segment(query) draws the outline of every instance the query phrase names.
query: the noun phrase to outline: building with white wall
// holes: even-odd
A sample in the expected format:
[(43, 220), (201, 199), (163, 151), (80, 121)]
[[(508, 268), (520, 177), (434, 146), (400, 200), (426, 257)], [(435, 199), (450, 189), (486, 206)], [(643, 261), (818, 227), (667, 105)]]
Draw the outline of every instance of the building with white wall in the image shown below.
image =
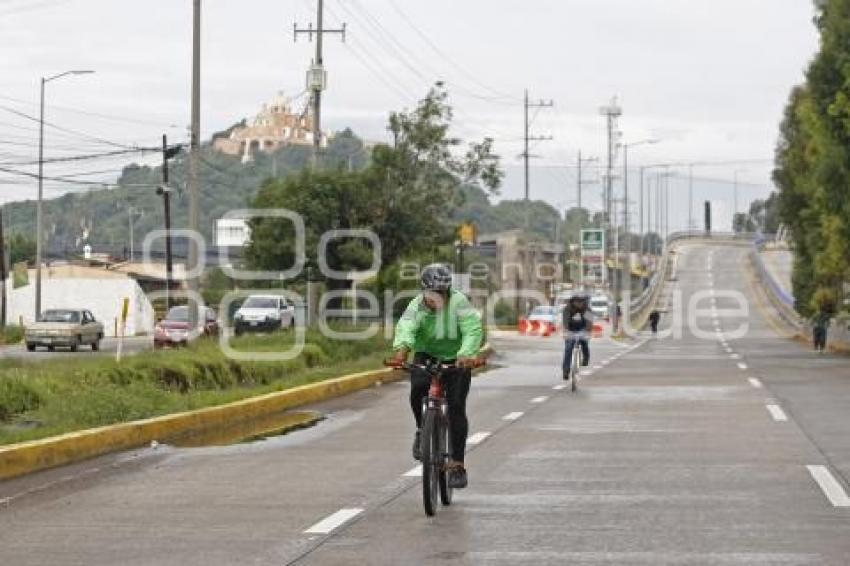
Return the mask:
[[(42, 268), (42, 311), (57, 308), (77, 308), (90, 310), (97, 320), (103, 323), (105, 336), (114, 336), (124, 297), (129, 298), (129, 308), (125, 335), (150, 334), (153, 330), (155, 315), (153, 305), (137, 280), (125, 273), (100, 267), (69, 264)], [(7, 321), (14, 324), (21, 322), (25, 325), (34, 321), (35, 287), (35, 270), (31, 269), (28, 274), (29, 284), (13, 289), (12, 277), (7, 282)]]

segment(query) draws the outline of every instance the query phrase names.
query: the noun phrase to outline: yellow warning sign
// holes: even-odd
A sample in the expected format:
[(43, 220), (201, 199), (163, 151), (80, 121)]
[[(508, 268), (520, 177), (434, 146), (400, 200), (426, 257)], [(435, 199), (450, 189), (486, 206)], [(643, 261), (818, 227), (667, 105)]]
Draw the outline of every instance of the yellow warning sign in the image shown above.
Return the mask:
[(476, 236), (476, 228), (474, 224), (470, 222), (465, 223), (461, 224), (458, 230), (458, 236), (461, 244), (470, 246), (475, 244)]

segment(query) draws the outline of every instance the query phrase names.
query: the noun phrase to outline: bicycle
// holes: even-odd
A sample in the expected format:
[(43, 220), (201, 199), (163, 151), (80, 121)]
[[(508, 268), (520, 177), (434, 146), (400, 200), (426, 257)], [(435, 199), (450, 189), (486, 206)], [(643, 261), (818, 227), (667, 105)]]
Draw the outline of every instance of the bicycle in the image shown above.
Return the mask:
[[(400, 363), (385, 360), (384, 365), (388, 367), (410, 371), (417, 369), (425, 371), (429, 376), (431, 382), (427, 398), (423, 402), (423, 413), (421, 433), (421, 451), (423, 502), (426, 515), (431, 517), (436, 513), (438, 496), (444, 506), (451, 505), (453, 490), (449, 484), (448, 477), (452, 467), (448, 403), (443, 390), (442, 375), (446, 370), (458, 368), (453, 364), (445, 364), (439, 361), (429, 361), (424, 364)], [(485, 363), (480, 359), (474, 367), (482, 367)]]
[(580, 341), (588, 339), (587, 333), (582, 331), (578, 332), (567, 332), (566, 339), (573, 340), (570, 369), (568, 377), (571, 392), (577, 391), (578, 385), (578, 380), (580, 372), (581, 358), (581, 350)]

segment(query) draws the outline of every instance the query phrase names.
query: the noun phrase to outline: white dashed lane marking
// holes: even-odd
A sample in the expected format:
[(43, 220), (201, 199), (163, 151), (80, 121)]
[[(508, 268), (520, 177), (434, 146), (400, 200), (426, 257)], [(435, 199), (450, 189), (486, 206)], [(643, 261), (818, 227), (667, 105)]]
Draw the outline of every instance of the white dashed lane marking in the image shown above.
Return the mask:
[(549, 399), (549, 397), (547, 396), (541, 396), (533, 398), (530, 402), (532, 403), (537, 404), (543, 403)]
[(748, 380), (750, 384), (753, 388), (763, 388), (763, 384), (758, 378), (754, 378), (750, 377), (752, 378), (748, 378)]
[(327, 517), (304, 531), (307, 534), (328, 534), (362, 513), (363, 508), (346, 508), (338, 511)]
[(568, 386), (565, 384), (559, 384), (554, 386), (553, 385), (552, 389), (557, 391), (565, 389)]
[(423, 466), (419, 465), (403, 474), (404, 477), (421, 477), (422, 475), (422, 467)]
[(491, 433), (489, 432), (478, 432), (468, 437), (467, 444), (471, 445), (475, 445), (479, 444), (489, 437)]
[(827, 498), (834, 507), (850, 507), (850, 499), (841, 485), (835, 478), (826, 466), (820, 465), (807, 465), (806, 467), (813, 478), (817, 483)]
[(775, 404), (769, 404), (765, 406), (769, 412), (774, 420), (778, 422), (785, 422), (788, 420), (787, 416), (780, 406)]
[(737, 367), (741, 370), (745, 370), (749, 368), (748, 367), (745, 363), (738, 362), (740, 363), (737, 363)]
[(503, 420), (510, 421), (514, 421), (518, 419), (523, 416), (524, 412), (511, 412), (503, 417)]

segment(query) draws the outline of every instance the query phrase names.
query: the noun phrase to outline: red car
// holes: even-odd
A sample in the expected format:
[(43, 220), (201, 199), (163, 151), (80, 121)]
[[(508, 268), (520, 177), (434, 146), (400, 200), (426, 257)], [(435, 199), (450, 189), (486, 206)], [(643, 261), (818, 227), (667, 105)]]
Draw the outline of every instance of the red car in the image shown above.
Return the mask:
[[(154, 348), (160, 348), (170, 346), (187, 345), (190, 339), (188, 315), (189, 311), (187, 306), (177, 306), (171, 308), (164, 319), (160, 320), (154, 328)], [(202, 311), (203, 319), (203, 329), (200, 335), (207, 336), (216, 336), (220, 330), (215, 312), (210, 307), (203, 307)]]

